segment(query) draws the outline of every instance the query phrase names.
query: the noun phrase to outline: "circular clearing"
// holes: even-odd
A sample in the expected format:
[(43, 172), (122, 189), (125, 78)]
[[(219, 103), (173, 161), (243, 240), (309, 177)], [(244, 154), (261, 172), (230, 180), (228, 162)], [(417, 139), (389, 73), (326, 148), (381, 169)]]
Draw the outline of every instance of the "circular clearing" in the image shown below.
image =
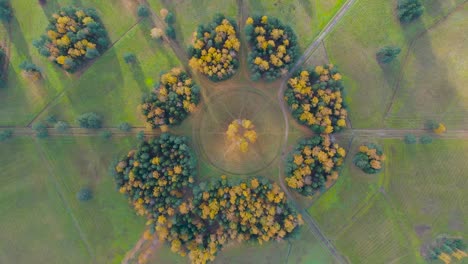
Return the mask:
[[(285, 126), (281, 110), (276, 100), (273, 99), (260, 91), (249, 88), (236, 88), (232, 91), (219, 93), (209, 98), (205, 104), (194, 132), (197, 139), (197, 148), (202, 158), (206, 160), (213, 166), (228, 174), (235, 174), (240, 175), (253, 174), (262, 170), (270, 165), (279, 154), (281, 146), (282, 138), (284, 135)], [(257, 137), (255, 144), (251, 144), (246, 152), (242, 152), (237, 145), (233, 144), (226, 134), (229, 125), (233, 120), (246, 119), (251, 121), (255, 126)]]

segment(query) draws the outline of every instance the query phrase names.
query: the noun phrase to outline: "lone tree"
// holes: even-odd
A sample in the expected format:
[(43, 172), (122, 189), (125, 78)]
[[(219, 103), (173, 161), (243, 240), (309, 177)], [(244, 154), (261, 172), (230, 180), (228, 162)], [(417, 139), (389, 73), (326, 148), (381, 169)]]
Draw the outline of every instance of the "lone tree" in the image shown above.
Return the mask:
[(390, 46), (386, 46), (382, 48), (376, 53), (376, 55), (377, 61), (382, 64), (387, 64), (394, 60), (400, 53), (401, 51), (402, 50), (398, 47)]
[(412, 134), (406, 134), (404, 138), (405, 143), (408, 144), (415, 144), (417, 141), (416, 136)]
[(137, 60), (137, 59), (134, 53), (127, 52), (123, 54), (124, 61), (128, 64), (132, 64), (136, 62)]
[(93, 112), (88, 112), (90, 113), (85, 113), (79, 116), (76, 120), (80, 127), (85, 128), (90, 128), (94, 129), (101, 128), (102, 126), (102, 118), (97, 114)]
[(13, 131), (9, 129), (5, 130), (4, 130), (0, 132), (0, 142), (5, 141), (12, 137), (13, 133)]
[(398, 0), (397, 11), (400, 22), (404, 23), (408, 23), (420, 17), (423, 13), (424, 9), (420, 1), (421, 0)]
[(8, 22), (11, 20), (12, 16), (11, 8), (9, 2), (9, 0), (0, 0), (0, 21)]
[(137, 9), (137, 14), (138, 16), (143, 18), (144, 17), (148, 17), (150, 13), (150, 11), (146, 5), (140, 4)]
[(26, 75), (35, 80), (37, 80), (41, 78), (41, 70), (38, 66), (33, 63), (29, 61), (23, 61), (19, 66), (23, 71)]
[(124, 122), (120, 124), (119, 127), (120, 130), (125, 132), (129, 132), (131, 130), (132, 126), (127, 122)]
[(83, 202), (91, 200), (93, 198), (93, 194), (91, 189), (88, 187), (84, 187), (80, 189), (77, 194), (77, 198), (78, 200)]

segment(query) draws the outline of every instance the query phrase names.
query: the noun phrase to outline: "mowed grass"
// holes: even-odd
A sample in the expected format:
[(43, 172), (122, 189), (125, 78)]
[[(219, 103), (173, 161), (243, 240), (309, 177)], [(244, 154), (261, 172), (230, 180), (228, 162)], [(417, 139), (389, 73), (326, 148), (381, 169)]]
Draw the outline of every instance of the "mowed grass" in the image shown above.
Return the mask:
[[(466, 180), (468, 168), (466, 161), (468, 157), (468, 140), (445, 140), (439, 139), (428, 145), (407, 145), (397, 140), (385, 140), (385, 147), (389, 156), (388, 168), (386, 170), (387, 178), (386, 189), (394, 206), (406, 215), (409, 229), (413, 231), (410, 235), (420, 244), (430, 241), (439, 234), (460, 235), (462, 236), (468, 234), (468, 227), (465, 222), (468, 216), (466, 191), (468, 186)], [(416, 226), (427, 226), (431, 229), (417, 235), (415, 231)]]
[(466, 49), (466, 41), (468, 33), (465, 29), (468, 27), (468, 4), (465, 4), (443, 21), (425, 33), (416, 40), (406, 63), (399, 90), (387, 121), (390, 126), (408, 128), (423, 127), (425, 121), (431, 119), (445, 122), (449, 128), (468, 128), (468, 123), (466, 117), (468, 113), (468, 90), (465, 85), (468, 80), (468, 66), (466, 60), (468, 56), (468, 49)]
[[(76, 1), (60, 1), (60, 5), (57, 1), (48, 1), (42, 8), (37, 1), (33, 3), (25, 0), (16, 0), (11, 2), (14, 16), (9, 26), (9, 34), (8, 36), (6, 23), (2, 25), (2, 33), (0, 40), (10, 42), (10, 56), (7, 88), (0, 89), (0, 125), (26, 125), (51, 101), (63, 90), (70, 87), (78, 80), (79, 76), (67, 74), (44, 57), (40, 56), (36, 49), (32, 44), (33, 40), (38, 39), (48, 24), (48, 18), (62, 6), (73, 4), (85, 7), (94, 7), (98, 12), (108, 32), (112, 43), (118, 39), (137, 22), (133, 11), (129, 12), (121, 0), (103, 1), (90, 0)], [(44, 80), (33, 82), (22, 76), (19, 66), (24, 60), (32, 61), (42, 69)]]
[(249, 15), (264, 15), (278, 18), (285, 24), (290, 25), (294, 30), (298, 38), (299, 44), (302, 50), (303, 50), (309, 45), (332, 18), (346, 0), (272, 0), (249, 0), (244, 2), (248, 6)]
[[(147, 20), (130, 31), (92, 65), (86, 71), (61, 98), (43, 113), (42, 117), (53, 114), (59, 118), (73, 123), (77, 116), (85, 112), (95, 112), (103, 116), (104, 126), (116, 126), (122, 122), (129, 122), (134, 126), (144, 126), (143, 116), (138, 108), (143, 94), (152, 90), (154, 84), (158, 82), (160, 73), (167, 71), (176, 66), (180, 66), (176, 56), (166, 44), (152, 39), (149, 35), (150, 27)], [(138, 62), (134, 64), (126, 64), (123, 57), (126, 52), (135, 54)]]
[(41, 156), (33, 139), (28, 137), (24, 138), (19, 137), (0, 144), (0, 155), (2, 162), (0, 177), (2, 184), (0, 191), (0, 230), (2, 238), (0, 242), (0, 263), (90, 263), (91, 257), (73, 219), (72, 214), (60, 194), (59, 188)]
[[(174, 27), (176, 31), (176, 38), (183, 48), (187, 47), (191, 44), (193, 32), (197, 30), (198, 25), (202, 24), (205, 25), (211, 23), (216, 13), (217, 14), (222, 14), (237, 21), (238, 20), (237, 16), (238, 12), (237, 4), (237, 0), (219, 0), (215, 1), (209, 0), (202, 0), (192, 1), (186, 0), (180, 1), (160, 0), (164, 7), (175, 14), (175, 20)], [(155, 2), (154, 0), (149, 2)]]
[[(134, 147), (137, 141), (133, 138), (118, 138), (107, 141), (97, 137), (65, 137), (42, 140), (39, 142), (41, 150), (45, 155), (52, 168), (52, 173), (64, 194), (64, 198), (73, 213), (87, 243), (91, 251), (94, 263), (120, 263), (126, 252), (132, 248), (142, 234), (145, 227), (145, 219), (136, 215), (124, 196), (117, 191), (112, 178), (108, 172), (109, 165), (113, 159), (119, 157)], [(87, 202), (81, 202), (76, 198), (77, 192), (83, 187), (88, 187), (92, 189), (94, 198)], [(72, 235), (67, 239), (74, 239)]]
[[(408, 25), (401, 25), (395, 15), (396, 0), (357, 0), (344, 17), (326, 39), (325, 44), (331, 62), (339, 66), (343, 74), (348, 93), (347, 100), (349, 102), (350, 116), (354, 128), (363, 128), (382, 127), (386, 110), (390, 102), (400, 74), (405, 55), (408, 51), (408, 46), (415, 37), (440, 19), (456, 6), (463, 2), (462, 0), (440, 0), (424, 1), (425, 12), (421, 19)], [(401, 55), (389, 65), (380, 66), (375, 59), (375, 54), (382, 46), (391, 45), (399, 46), (402, 50)]]

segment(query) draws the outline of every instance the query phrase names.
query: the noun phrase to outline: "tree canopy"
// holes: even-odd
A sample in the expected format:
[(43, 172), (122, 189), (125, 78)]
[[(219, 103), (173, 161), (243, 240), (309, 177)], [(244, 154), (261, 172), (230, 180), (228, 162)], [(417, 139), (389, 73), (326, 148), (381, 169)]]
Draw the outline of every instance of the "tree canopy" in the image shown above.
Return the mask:
[(294, 32), (289, 26), (285, 25), (278, 19), (265, 16), (256, 16), (247, 18), (245, 31), (251, 50), (248, 57), (249, 65), (253, 80), (257, 80), (263, 78), (268, 81), (272, 81), (287, 73), (294, 64), (298, 56), (298, 48), (296, 36)]
[(299, 143), (287, 158), (286, 173), (286, 182), (288, 186), (294, 189), (303, 195), (309, 196), (319, 191), (324, 189), (327, 181), (331, 182), (336, 180), (347, 152), (337, 144), (332, 142), (329, 135), (321, 135), (300, 141)]
[(374, 174), (380, 172), (383, 166), (383, 161), (385, 161), (385, 156), (381, 147), (373, 143), (369, 143), (360, 146), (358, 151), (353, 158), (353, 162), (355, 165), (366, 173), (370, 174)]
[(424, 8), (420, 0), (398, 0), (397, 8), (398, 16), (399, 20), (403, 23), (408, 23), (418, 18), (423, 14)]
[(146, 122), (153, 128), (169, 125), (176, 125), (183, 121), (187, 117), (190, 112), (194, 111), (196, 106), (199, 102), (199, 88), (186, 73), (179, 68), (172, 68), (169, 72), (163, 73), (160, 77), (160, 82), (157, 84), (152, 92), (144, 97), (141, 105), (142, 113), (146, 118)]
[(400, 53), (401, 52), (401, 48), (392, 46), (386, 46), (382, 48), (376, 53), (376, 55), (377, 61), (382, 64), (387, 64), (394, 60)]
[(189, 55), (191, 58), (189, 62), (190, 67), (206, 76), (213, 81), (221, 81), (230, 78), (236, 71), (239, 65), (238, 53), (240, 49), (240, 42), (238, 38), (236, 22), (222, 15), (217, 15), (214, 19), (214, 21), (208, 25), (200, 25), (194, 35), (193, 45), (189, 49)]
[(101, 128), (102, 126), (102, 117), (97, 114), (93, 112), (88, 112), (90, 113), (85, 113), (79, 116), (76, 120), (80, 127), (85, 128), (94, 129)]
[(314, 70), (304, 70), (289, 79), (287, 88), (285, 91), (285, 99), (291, 110), (293, 115), (300, 123), (312, 128), (315, 132), (320, 133), (328, 134), (339, 131), (346, 127), (347, 107), (343, 99), (343, 93), (344, 87), (341, 80), (342, 76), (334, 65), (317, 66)]

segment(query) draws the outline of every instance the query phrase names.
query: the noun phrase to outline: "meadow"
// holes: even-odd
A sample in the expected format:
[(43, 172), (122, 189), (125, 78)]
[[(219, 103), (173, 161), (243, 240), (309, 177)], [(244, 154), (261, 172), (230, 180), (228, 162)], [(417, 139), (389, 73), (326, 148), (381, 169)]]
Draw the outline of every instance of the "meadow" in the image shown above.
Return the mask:
[[(156, 132), (147, 130), (139, 107), (142, 95), (150, 91), (157, 82), (161, 73), (175, 67), (185, 67), (184, 58), (170, 42), (153, 40), (149, 33), (155, 22), (154, 17), (138, 18), (136, 10), (140, 3), (147, 4), (157, 16), (161, 7), (175, 13), (176, 44), (184, 51), (190, 45), (193, 33), (199, 24), (210, 23), (217, 12), (236, 20), (243, 27), (246, 16), (259, 14), (278, 18), (296, 31), (301, 51), (309, 46), (344, 4), (346, 0), (224, 0), (220, 1), (116, 0), (49, 0), (43, 7), (35, 1), (12, 0), (13, 21), (0, 25), (0, 44), (6, 47), (9, 58), (7, 87), (0, 89), (0, 128), (30, 129), (31, 125), (52, 115), (76, 128), (76, 117), (85, 112), (95, 112), (103, 117), (103, 129), (79, 135), (52, 135), (44, 140), (35, 138), (32, 130), (0, 144), (1, 176), (4, 183), (0, 189), (0, 231), (4, 238), (0, 243), (0, 263), (119, 263), (140, 238), (145, 228), (145, 219), (136, 215), (124, 196), (118, 193), (108, 172), (109, 163), (137, 145), (136, 131)], [(467, 235), (466, 181), (468, 140), (436, 138), (432, 144), (406, 145), (400, 138), (360, 137), (357, 130), (333, 138), (349, 153), (338, 181), (325, 192), (308, 199), (294, 193), (295, 202), (315, 219), (323, 232), (350, 263), (424, 263), (418, 249), (440, 234)], [(449, 129), (467, 129), (467, 101), (466, 37), (468, 3), (463, 0), (424, 0), (425, 13), (419, 20), (402, 26), (395, 16), (396, 0), (358, 0), (306, 61), (307, 67), (331, 63), (338, 65), (343, 74), (352, 129), (420, 129), (427, 119), (445, 122)], [(292, 150), (300, 139), (314, 134), (288, 114), (287, 144), (282, 154), (282, 144), (286, 127), (277, 101), (279, 88), (283, 80), (268, 82), (250, 80), (246, 57), (248, 49), (241, 29), (240, 69), (231, 79), (216, 84), (197, 74), (192, 77), (201, 87), (202, 102), (191, 116), (169, 132), (187, 136), (198, 160), (198, 181), (217, 179), (223, 174), (239, 179), (254, 175), (278, 182), (284, 161), (281, 155)], [(96, 8), (113, 43), (106, 52), (75, 73), (67, 73), (40, 55), (31, 42), (44, 32), (50, 15), (58, 9), (69, 4)], [(333, 257), (305, 224), (295, 238), (280, 242), (270, 242), (263, 245), (233, 243), (220, 252), (214, 263), (300, 263), (315, 264), (336, 263)], [(245, 116), (258, 126), (259, 139), (252, 155), (233, 161), (226, 162), (224, 141), (213, 139), (215, 133), (223, 133), (232, 119)], [(382, 145), (388, 158), (383, 171), (376, 175), (365, 174), (352, 164), (352, 157), (360, 145), (371, 141)], [(170, 246), (162, 244), (155, 251), (149, 263), (187, 263), (187, 259), (171, 252)], [(403, 48), (399, 57), (389, 65), (381, 66), (375, 60), (375, 52), (384, 45), (395, 45)], [(24, 77), (19, 66), (25, 59), (41, 67), (43, 78), (35, 82)], [(97, 136), (99, 132), (116, 128), (123, 122), (128, 122), (136, 129), (107, 139)], [(93, 199), (85, 203), (77, 200), (77, 193), (83, 186), (93, 189)], [(137, 63), (127, 64), (122, 56), (126, 53), (135, 53)]]

